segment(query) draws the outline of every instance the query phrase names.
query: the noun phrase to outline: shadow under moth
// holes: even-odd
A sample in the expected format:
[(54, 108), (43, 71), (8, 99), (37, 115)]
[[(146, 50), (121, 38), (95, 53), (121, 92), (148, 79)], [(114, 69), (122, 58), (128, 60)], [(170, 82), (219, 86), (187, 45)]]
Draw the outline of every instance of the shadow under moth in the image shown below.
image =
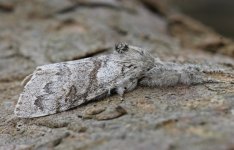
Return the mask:
[(154, 57), (146, 51), (138, 47), (132, 46), (125, 43), (120, 43), (115, 45), (115, 50), (112, 54), (93, 57), (78, 60), (45, 65), (37, 67), (36, 70), (23, 81), (25, 86), (23, 91), (20, 95), (19, 99), (14, 111), (16, 116), (24, 118), (30, 118), (44, 116), (60, 112), (65, 111), (91, 101), (103, 98), (112, 94), (113, 93), (117, 93), (122, 97), (124, 93), (133, 90), (138, 85), (154, 87), (161, 86), (172, 86), (178, 84), (197, 84), (216, 81), (209, 79), (201, 66), (190, 64), (180, 64), (168, 62), (163, 62), (158, 58)]

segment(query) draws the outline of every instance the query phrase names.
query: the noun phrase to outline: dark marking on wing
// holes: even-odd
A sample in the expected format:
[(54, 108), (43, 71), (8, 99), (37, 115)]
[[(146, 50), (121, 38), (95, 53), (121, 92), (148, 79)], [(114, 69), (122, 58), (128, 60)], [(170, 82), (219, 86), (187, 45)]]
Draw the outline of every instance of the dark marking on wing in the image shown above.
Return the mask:
[(77, 93), (77, 89), (74, 84), (73, 86), (72, 84), (71, 89), (70, 87), (68, 94), (64, 97), (66, 97), (65, 101), (67, 102), (68, 100), (70, 103), (69, 108), (72, 108), (76, 106), (77, 104), (75, 103), (79, 100), (83, 100), (82, 104), (83, 103), (85, 103), (89, 100), (87, 98), (90, 93), (90, 91), (91, 91), (97, 88), (98, 84), (96, 74), (97, 76), (98, 71), (102, 65), (102, 60), (98, 60), (95, 58), (90, 58), (92, 61), (94, 65), (92, 70), (89, 74), (89, 79), (88, 86), (85, 90), (85, 93), (81, 94), (78, 95)]
[(50, 82), (46, 84), (43, 88), (44, 89), (46, 93), (51, 94), (55, 93), (51, 91), (51, 85), (54, 83)]
[(36, 105), (42, 112), (44, 108), (43, 106), (43, 103), (42, 102), (44, 98), (43, 94), (42, 96), (37, 96), (35, 101), (34, 103), (35, 107)]
[(70, 101), (72, 102), (73, 101), (78, 97), (76, 96), (77, 90), (75, 86), (73, 85), (72, 85), (69, 90), (70, 91), (66, 94), (65, 98), (65, 102)]
[[(63, 62), (65, 63), (61, 63), (63, 64), (58, 66), (59, 72), (56, 73), (57, 76), (58, 74), (58, 78), (59, 82), (63, 82), (63, 76), (68, 78), (69, 79), (72, 74), (72, 73), (69, 67), (68, 67), (66, 62)], [(62, 107), (61, 101), (62, 97), (61, 97), (57, 99), (56, 100), (56, 113), (61, 111), (61, 107)], [(70, 91), (69, 90), (68, 95), (71, 95)], [(67, 101), (67, 94), (66, 97), (65, 101)], [(71, 100), (70, 98), (69, 100)]]
[(93, 61), (94, 63), (94, 67), (92, 71), (90, 72), (89, 77), (89, 81), (87, 89), (86, 87), (86, 91), (83, 95), (85, 103), (87, 100), (88, 95), (90, 92), (91, 91), (96, 89), (98, 85), (96, 84), (98, 84), (97, 77), (98, 70), (99, 70), (102, 64), (103, 63), (99, 60), (95, 59)]
[(91, 100), (93, 101), (101, 99), (107, 96), (108, 96), (108, 91), (105, 91), (105, 92), (97, 96), (93, 99)]
[(60, 112), (61, 106), (61, 104), (58, 98), (56, 101), (56, 113)]

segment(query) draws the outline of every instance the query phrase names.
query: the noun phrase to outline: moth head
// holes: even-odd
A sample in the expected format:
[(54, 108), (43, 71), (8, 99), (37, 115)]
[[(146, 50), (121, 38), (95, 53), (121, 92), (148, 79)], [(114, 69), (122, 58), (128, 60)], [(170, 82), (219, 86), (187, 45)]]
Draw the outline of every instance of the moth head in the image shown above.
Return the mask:
[(145, 68), (147, 71), (147, 68), (152, 68), (153, 64), (154, 66), (155, 59), (152, 55), (147, 52), (148, 51), (144, 49), (136, 46), (133, 46), (123, 42), (122, 42), (115, 45), (115, 50), (119, 56), (123, 61), (124, 62), (132, 63), (144, 69), (141, 70), (145, 71)]

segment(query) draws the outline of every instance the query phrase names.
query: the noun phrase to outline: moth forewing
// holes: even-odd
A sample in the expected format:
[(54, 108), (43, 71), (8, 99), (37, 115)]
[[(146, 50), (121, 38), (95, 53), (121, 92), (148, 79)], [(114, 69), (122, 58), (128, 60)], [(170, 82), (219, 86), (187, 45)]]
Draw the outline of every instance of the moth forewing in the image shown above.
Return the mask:
[[(90, 58), (84, 59), (77, 61), (72, 61), (68, 62), (45, 65), (37, 68), (34, 72), (32, 77), (30, 81), (28, 81), (24, 88), (24, 90), (20, 96), (15, 110), (15, 114), (20, 117), (26, 117), (24, 118), (33, 117), (37, 117), (52, 114), (66, 110), (77, 106), (85, 102), (90, 100), (93, 96), (92, 95), (102, 94), (106, 92), (107, 85), (100, 86), (96, 77), (98, 71), (106, 57), (94, 58)], [(95, 88), (100, 90), (94, 91)], [(98, 92), (94, 94), (93, 92)]]
[(133, 89), (136, 87), (138, 79), (140, 79), (145, 66), (145, 55), (139, 55), (138, 51), (131, 50), (129, 53), (123, 54), (117, 53), (95, 57), (88, 58), (79, 60), (46, 65), (38, 67), (34, 72), (30, 80), (26, 83), (24, 90), (20, 96), (15, 109), (15, 114), (19, 117), (29, 118), (43, 116), (64, 111), (82, 104), (108, 95), (113, 89), (122, 96), (125, 92)]

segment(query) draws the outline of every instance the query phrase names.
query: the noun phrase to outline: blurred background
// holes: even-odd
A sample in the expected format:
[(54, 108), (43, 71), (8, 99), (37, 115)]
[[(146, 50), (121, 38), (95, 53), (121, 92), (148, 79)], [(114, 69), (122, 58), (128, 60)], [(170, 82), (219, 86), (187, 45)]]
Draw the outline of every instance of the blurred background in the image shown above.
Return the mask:
[(169, 0), (172, 4), (174, 7), (188, 15), (200, 21), (204, 24), (213, 28), (214, 30), (227, 37), (234, 38), (234, 1), (232, 0)]

